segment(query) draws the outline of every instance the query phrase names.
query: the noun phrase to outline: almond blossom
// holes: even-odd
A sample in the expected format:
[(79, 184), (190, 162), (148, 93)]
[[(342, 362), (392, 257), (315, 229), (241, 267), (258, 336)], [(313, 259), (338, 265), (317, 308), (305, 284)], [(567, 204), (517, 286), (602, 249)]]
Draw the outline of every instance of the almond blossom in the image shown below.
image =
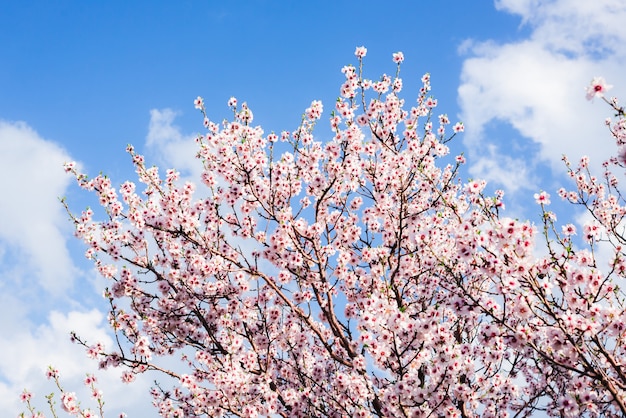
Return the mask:
[(592, 100), (593, 98), (598, 97), (602, 98), (607, 91), (614, 86), (607, 84), (603, 77), (594, 77), (590, 84), (587, 88), (587, 92), (586, 96), (588, 100)]

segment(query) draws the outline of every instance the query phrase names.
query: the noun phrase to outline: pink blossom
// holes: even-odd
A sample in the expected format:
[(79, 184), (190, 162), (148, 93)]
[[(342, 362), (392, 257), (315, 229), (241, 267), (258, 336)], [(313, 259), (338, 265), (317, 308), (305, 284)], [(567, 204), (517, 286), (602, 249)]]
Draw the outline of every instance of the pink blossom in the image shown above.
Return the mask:
[(316, 120), (320, 118), (323, 111), (323, 105), (321, 101), (316, 100), (312, 102), (310, 107), (306, 109), (305, 113), (308, 119), (312, 120)]
[(603, 77), (594, 77), (590, 84), (587, 88), (587, 92), (586, 96), (587, 100), (591, 100), (596, 97), (604, 97), (604, 94), (614, 86), (607, 84)]
[(355, 51), (355, 56), (358, 58), (362, 58), (366, 56), (367, 50), (368, 49), (363, 46), (359, 46), (361, 47), (357, 47)]
[(97, 415), (94, 413), (89, 409), (86, 409), (81, 412), (81, 418), (97, 418)]
[(59, 373), (58, 369), (54, 368), (51, 366), (49, 366), (46, 373), (46, 377), (49, 379), (55, 379), (59, 377)]
[(397, 53), (393, 53), (393, 62), (394, 62), (398, 64), (402, 63), (404, 60), (404, 56), (402, 52), (395, 52)]
[(31, 393), (26, 390), (24, 390), (20, 395), (20, 400), (23, 402), (29, 402), (32, 397), (32, 393)]
[(65, 172), (72, 172), (76, 167), (76, 162), (72, 162), (74, 161), (70, 162), (66, 162), (64, 165), (64, 168)]
[(481, 193), (486, 185), (486, 181), (479, 181), (473, 180), (475, 181), (470, 181), (466, 187), (469, 193), (474, 194), (476, 194)]
[(550, 196), (547, 192), (543, 191), (542, 192), (534, 194), (534, 198), (537, 204), (546, 205), (546, 206), (550, 204)]
[(576, 228), (574, 225), (570, 223), (562, 226), (562, 230), (563, 234), (568, 236), (575, 235), (576, 233)]
[(244, 102), (241, 107), (242, 109), (239, 114), (239, 116), (240, 120), (246, 124), (247, 124), (251, 123), (253, 119), (253, 115), (252, 111), (248, 108), (247, 103)]
[(88, 348), (87, 353), (88, 357), (95, 359), (104, 349), (102, 343), (98, 343)]
[(600, 225), (596, 222), (592, 221), (593, 222), (588, 222), (584, 224), (583, 228), (584, 234), (584, 238), (587, 242), (591, 242), (600, 238), (602, 229)]
[(87, 386), (90, 386), (96, 383), (97, 381), (96, 377), (92, 374), (88, 374), (84, 380), (84, 384)]
[(63, 392), (61, 395), (62, 409), (72, 415), (77, 415), (80, 411), (77, 402), (76, 396), (74, 392)]

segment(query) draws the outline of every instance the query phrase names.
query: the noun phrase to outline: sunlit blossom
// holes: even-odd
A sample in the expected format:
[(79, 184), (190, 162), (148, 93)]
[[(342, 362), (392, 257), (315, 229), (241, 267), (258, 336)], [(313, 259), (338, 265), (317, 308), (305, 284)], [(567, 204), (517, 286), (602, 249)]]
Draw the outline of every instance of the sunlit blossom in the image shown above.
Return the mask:
[(607, 84), (603, 77), (594, 77), (590, 84), (587, 88), (587, 92), (586, 96), (587, 100), (591, 100), (596, 97), (604, 97), (604, 94), (614, 86)]
[(197, 109), (203, 109), (204, 105), (204, 102), (202, 97), (198, 96), (194, 101), (194, 107)]
[(367, 48), (363, 47), (365, 46), (359, 46), (361, 47), (357, 47), (355, 51), (355, 56), (358, 58), (362, 58), (366, 56), (367, 52)]
[(537, 204), (545, 205), (549, 205), (551, 203), (550, 200), (550, 196), (547, 192), (543, 191), (539, 193), (535, 193), (533, 196)]

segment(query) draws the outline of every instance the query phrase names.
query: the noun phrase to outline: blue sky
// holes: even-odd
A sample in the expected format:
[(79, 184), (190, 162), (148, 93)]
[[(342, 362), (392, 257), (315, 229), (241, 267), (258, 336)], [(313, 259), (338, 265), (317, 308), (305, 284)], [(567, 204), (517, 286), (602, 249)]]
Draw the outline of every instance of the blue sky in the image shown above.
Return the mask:
[[(626, 98), (626, 25), (626, 5), (620, 0), (509, 0), (468, 2), (407, 1), (379, 2), (213, 1), (5, 2), (0, 15), (0, 217), (0, 381), (0, 411), (19, 411), (17, 395), (26, 385), (41, 397), (52, 389), (42, 378), (45, 367), (51, 363), (60, 368), (70, 386), (79, 386), (85, 370), (96, 370), (96, 365), (68, 342), (68, 330), (77, 330), (91, 340), (110, 340), (103, 319), (104, 305), (99, 295), (104, 284), (83, 259), (83, 247), (72, 239), (72, 229), (57, 198), (65, 195), (75, 211), (93, 203), (62, 171), (62, 162), (76, 159), (89, 174), (106, 173), (118, 184), (134, 176), (125, 148), (129, 142), (159, 165), (197, 172), (190, 138), (203, 129), (200, 115), (193, 107), (193, 98), (204, 96), (209, 116), (218, 121), (230, 114), (225, 103), (232, 96), (248, 103), (265, 131), (293, 130), (312, 100), (323, 99), (328, 112), (342, 81), (341, 66), (355, 62), (354, 47), (366, 45), (365, 71), (371, 79), (395, 71), (390, 54), (403, 50), (404, 97), (410, 102), (416, 97), (422, 73), (430, 72), (440, 111), (466, 123), (466, 132), (453, 148), (465, 151), (469, 161), (464, 176), (487, 179), (493, 188), (505, 188), (508, 216), (533, 217), (532, 194), (543, 188), (554, 195), (559, 185), (567, 183), (559, 157), (566, 152), (573, 160), (587, 153), (596, 166), (615, 150), (602, 122), (610, 113), (604, 104), (586, 102), (583, 89), (594, 75), (602, 75), (616, 88), (610, 93)], [(111, 413), (123, 408), (131, 415), (144, 416), (149, 399), (141, 394), (151, 379), (132, 387), (122, 386), (115, 373), (100, 373)]]

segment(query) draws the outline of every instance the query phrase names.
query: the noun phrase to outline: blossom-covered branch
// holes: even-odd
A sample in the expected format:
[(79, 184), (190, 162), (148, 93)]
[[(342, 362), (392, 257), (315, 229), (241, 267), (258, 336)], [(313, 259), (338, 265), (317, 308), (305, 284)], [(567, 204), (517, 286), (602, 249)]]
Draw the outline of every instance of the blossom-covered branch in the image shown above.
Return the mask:
[[(394, 53), (395, 74), (368, 80), (362, 70), (367, 48), (358, 47), (355, 53), (359, 65), (342, 68), (345, 79), (329, 119), (333, 137), (322, 141), (313, 134), (325, 106), (314, 100), (294, 132), (268, 133), (256, 125), (249, 105), (231, 98), (232, 121), (212, 122), (200, 97), (193, 102), (203, 115), (206, 133), (197, 137), (198, 155), (204, 166), (200, 184), (182, 183), (178, 171), (149, 167), (132, 146), (127, 147), (142, 186), (126, 181), (117, 190), (105, 175), (90, 179), (69, 162), (66, 167), (82, 188), (96, 194), (106, 214), (98, 221), (91, 209), (72, 215), (77, 235), (88, 247), (86, 255), (109, 283), (105, 296), (110, 302), (109, 322), (116, 335), (116, 347), (105, 347), (76, 338), (103, 367), (124, 367), (124, 381), (131, 383), (135, 375), (153, 369), (176, 379), (173, 388), (153, 387), (156, 408), (162, 417), (200, 416), (367, 417), (527, 417), (540, 410), (552, 416), (626, 416), (625, 324), (624, 295), (618, 286), (626, 271), (622, 220), (626, 209), (610, 166), (626, 164), (621, 156), (607, 162), (603, 180), (592, 175), (584, 158), (577, 169), (565, 160), (576, 188), (559, 192), (560, 197), (588, 208), (593, 220), (584, 226), (578, 243), (576, 225), (558, 225), (547, 191), (534, 195), (543, 215), (543, 226), (503, 216), (503, 191), (487, 196), (484, 181), (461, 182), (458, 173), (465, 156), (450, 156), (447, 143), (465, 128), (437, 111), (438, 101), (431, 96), (430, 75), (425, 74), (416, 102), (406, 104), (399, 70), (405, 55)], [(611, 265), (599, 266), (595, 250), (604, 240), (612, 245)], [(619, 146), (624, 146), (624, 112), (619, 110), (617, 122), (609, 124)], [(600, 97), (609, 88), (603, 80), (594, 79), (587, 96)], [(178, 369), (168, 368), (163, 360), (175, 356), (181, 359)], [(537, 257), (536, 241), (544, 238), (547, 254)], [(616, 100), (607, 100), (618, 111)]]

